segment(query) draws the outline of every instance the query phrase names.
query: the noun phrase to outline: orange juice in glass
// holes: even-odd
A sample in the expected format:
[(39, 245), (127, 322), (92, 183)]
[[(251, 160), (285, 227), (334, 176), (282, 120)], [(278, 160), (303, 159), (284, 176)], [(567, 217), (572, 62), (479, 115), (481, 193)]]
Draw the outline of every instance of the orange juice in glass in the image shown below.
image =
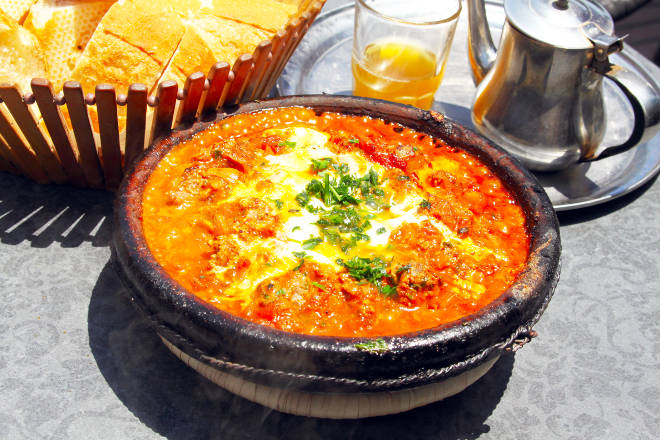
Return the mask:
[(426, 109), (431, 107), (434, 95), (442, 79), (446, 62), (461, 8), (460, 0), (356, 0), (356, 10), (352, 59), (353, 95), (378, 98), (403, 103)]

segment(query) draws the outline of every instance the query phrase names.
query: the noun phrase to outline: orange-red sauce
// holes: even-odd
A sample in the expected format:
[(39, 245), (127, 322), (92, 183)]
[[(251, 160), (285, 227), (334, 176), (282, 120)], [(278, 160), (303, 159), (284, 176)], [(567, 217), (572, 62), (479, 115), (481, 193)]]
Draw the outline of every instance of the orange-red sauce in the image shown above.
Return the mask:
[[(494, 300), (511, 285), (527, 260), (529, 243), (524, 215), (501, 181), (480, 160), (435, 138), (383, 120), (330, 113), (317, 114), (306, 108), (288, 108), (230, 117), (174, 148), (160, 163), (150, 177), (143, 195), (143, 226), (147, 243), (155, 258), (176, 281), (203, 300), (223, 310), (261, 324), (298, 333), (338, 336), (371, 336), (400, 334), (436, 326), (471, 314)], [(242, 255), (240, 245), (281, 236), (286, 213), (303, 207), (274, 203), (266, 197), (230, 198), (236, 185), (256, 179), (255, 188), (268, 192), (269, 180), (259, 174), (267, 157), (282, 154), (288, 144), (276, 135), (263, 133), (267, 128), (305, 126), (331, 135), (327, 147), (337, 153), (358, 154), (381, 166), (377, 184), (395, 197), (421, 191), (426, 200), (416, 209), (429, 220), (403, 223), (390, 232), (386, 254), (380, 255), (387, 275), (376, 282), (357, 278), (347, 268), (302, 258), (285, 271), (249, 287), (246, 301), (227, 301), (224, 295), (234, 283), (241, 283), (250, 269), (267, 271), (275, 260), (272, 253), (262, 250), (254, 255)], [(454, 245), (461, 239), (489, 251), (478, 255), (469, 248)], [(336, 248), (336, 257), (345, 260), (357, 256)], [(448, 169), (431, 169), (431, 164), (452, 163)], [(452, 242), (440, 228), (444, 224), (454, 237)], [(310, 171), (312, 177), (322, 180), (323, 172)], [(213, 269), (230, 265), (220, 273)], [(370, 259), (375, 255), (358, 255)]]

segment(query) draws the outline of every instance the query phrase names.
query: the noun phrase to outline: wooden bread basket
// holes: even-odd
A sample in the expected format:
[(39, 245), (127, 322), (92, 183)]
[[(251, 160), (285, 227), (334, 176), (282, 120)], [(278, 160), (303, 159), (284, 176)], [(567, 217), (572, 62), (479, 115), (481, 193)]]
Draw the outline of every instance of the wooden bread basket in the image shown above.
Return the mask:
[[(186, 126), (215, 112), (218, 107), (225, 107), (265, 97), (272, 88), (294, 50), (321, 9), (326, 0), (308, 0), (301, 5), (300, 13), (270, 39), (259, 44), (252, 54), (242, 54), (231, 67), (227, 62), (216, 62), (207, 73), (197, 72), (188, 76), (181, 91), (174, 80), (161, 81), (155, 89), (155, 95), (149, 96), (147, 86), (143, 84), (132, 84), (125, 93), (108, 84), (98, 84), (93, 92), (84, 90), (78, 81), (66, 81), (60, 93), (55, 94), (50, 80), (35, 78), (31, 81), (31, 91), (23, 91), (18, 85), (0, 84), (0, 170), (25, 176), (39, 183), (71, 184), (79, 187), (102, 188), (113, 191), (118, 187), (125, 169), (153, 140), (180, 126)], [(119, 131), (118, 106), (126, 106), (126, 130)], [(90, 122), (90, 106), (95, 106), (98, 119), (98, 133)]]

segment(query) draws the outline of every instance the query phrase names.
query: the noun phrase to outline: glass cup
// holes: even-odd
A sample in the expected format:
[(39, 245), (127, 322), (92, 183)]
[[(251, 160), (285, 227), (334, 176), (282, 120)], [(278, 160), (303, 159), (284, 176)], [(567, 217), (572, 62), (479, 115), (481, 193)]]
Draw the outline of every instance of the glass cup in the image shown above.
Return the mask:
[(355, 0), (355, 15), (352, 57), (353, 94), (358, 96), (378, 98), (411, 105), (424, 109), (430, 109), (434, 95), (440, 85), (461, 9), (461, 0)]

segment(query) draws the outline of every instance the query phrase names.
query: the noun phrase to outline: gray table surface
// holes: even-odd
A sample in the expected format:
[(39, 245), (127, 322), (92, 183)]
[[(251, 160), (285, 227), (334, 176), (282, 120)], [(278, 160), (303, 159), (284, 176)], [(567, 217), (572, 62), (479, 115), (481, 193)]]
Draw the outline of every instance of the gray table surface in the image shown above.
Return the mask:
[(170, 354), (130, 305), (116, 276), (109, 265), (113, 194), (99, 191), (40, 185), (0, 172), (0, 337), (0, 439), (149, 439), (153, 438), (292, 439), (463, 439), (619, 439), (658, 438), (660, 429), (660, 186), (655, 179), (625, 197), (595, 207), (560, 213), (563, 254), (562, 277), (549, 307), (536, 328), (540, 336), (517, 353), (503, 356), (483, 378), (458, 396), (399, 415), (354, 421), (335, 421), (298, 417), (279, 413), (234, 396), (203, 379)]
[(605, 7), (615, 20), (624, 17), (628, 14), (633, 12), (651, 0), (594, 0), (601, 4)]

